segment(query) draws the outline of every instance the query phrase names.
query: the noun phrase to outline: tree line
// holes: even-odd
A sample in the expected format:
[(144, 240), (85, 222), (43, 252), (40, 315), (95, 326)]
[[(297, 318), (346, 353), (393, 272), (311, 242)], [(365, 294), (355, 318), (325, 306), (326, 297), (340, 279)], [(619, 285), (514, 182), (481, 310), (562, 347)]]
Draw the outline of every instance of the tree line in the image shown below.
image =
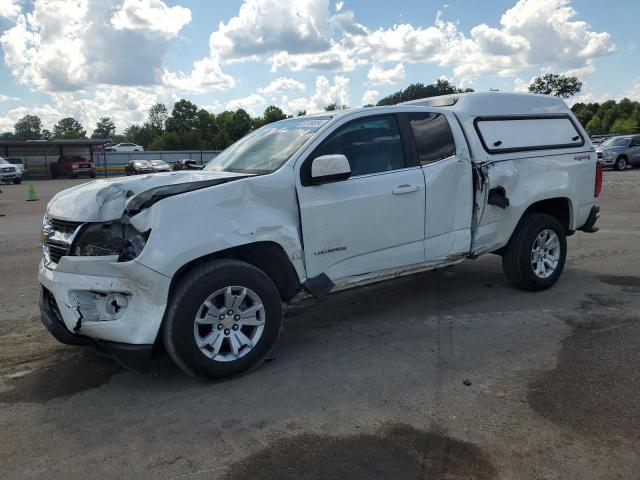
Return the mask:
[[(269, 123), (292, 117), (273, 105), (267, 107), (261, 116), (253, 117), (243, 109), (214, 114), (182, 98), (174, 104), (171, 113), (163, 103), (157, 103), (151, 107), (144, 122), (127, 127), (122, 134), (117, 134), (115, 122), (109, 117), (103, 117), (98, 120), (92, 133), (91, 138), (111, 139), (113, 144), (126, 142), (139, 144), (149, 150), (208, 150), (223, 149), (251, 131)], [(602, 103), (575, 103), (571, 109), (589, 134), (619, 134), (640, 133), (640, 103), (625, 98), (619, 102), (612, 100)], [(40, 118), (34, 115), (26, 115), (15, 123), (14, 131), (1, 134), (0, 139), (5, 140), (69, 139), (86, 138), (87, 132), (79, 121), (71, 117), (63, 118), (54, 125), (51, 131), (44, 129)], [(440, 79), (432, 84), (415, 83), (379, 100), (377, 106), (391, 105), (422, 98), (474, 91), (461, 88), (444, 79)], [(552, 74), (547, 74), (533, 80), (528, 88), (530, 92), (553, 95), (566, 99), (580, 92), (583, 84), (575, 77)], [(348, 108), (348, 106), (334, 103), (326, 106), (324, 111), (334, 111)], [(306, 111), (298, 111), (296, 116), (305, 115)]]

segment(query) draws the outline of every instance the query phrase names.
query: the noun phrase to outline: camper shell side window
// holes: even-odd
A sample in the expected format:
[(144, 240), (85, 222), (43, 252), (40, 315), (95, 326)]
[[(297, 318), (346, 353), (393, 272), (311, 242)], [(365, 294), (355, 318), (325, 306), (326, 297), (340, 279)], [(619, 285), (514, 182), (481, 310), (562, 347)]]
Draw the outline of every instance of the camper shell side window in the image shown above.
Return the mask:
[(569, 115), (547, 115), (541, 116), (526, 115), (522, 116), (483, 116), (475, 118), (474, 127), (485, 151), (492, 154), (581, 147), (585, 144), (585, 139)]

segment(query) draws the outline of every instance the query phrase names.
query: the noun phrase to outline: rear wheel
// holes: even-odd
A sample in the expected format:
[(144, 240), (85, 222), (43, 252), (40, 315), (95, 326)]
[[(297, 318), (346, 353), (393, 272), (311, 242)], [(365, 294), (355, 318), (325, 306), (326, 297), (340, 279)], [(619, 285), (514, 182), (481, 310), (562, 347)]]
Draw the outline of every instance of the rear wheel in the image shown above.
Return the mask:
[(263, 271), (239, 260), (216, 260), (197, 268), (184, 277), (172, 297), (163, 329), (163, 339), (168, 353), (180, 368), (192, 376), (213, 380), (229, 378), (245, 373), (259, 366), (272, 349), (279, 335), (282, 315), (279, 292), (271, 279)]
[(627, 158), (623, 156), (620, 156), (616, 161), (614, 165), (614, 168), (619, 171), (624, 171), (627, 167)]
[(563, 271), (566, 258), (566, 237), (564, 229), (557, 219), (551, 215), (541, 214), (526, 214), (521, 220), (506, 248), (503, 258), (503, 270), (508, 279), (517, 287), (529, 291), (538, 291), (547, 289), (554, 285)]

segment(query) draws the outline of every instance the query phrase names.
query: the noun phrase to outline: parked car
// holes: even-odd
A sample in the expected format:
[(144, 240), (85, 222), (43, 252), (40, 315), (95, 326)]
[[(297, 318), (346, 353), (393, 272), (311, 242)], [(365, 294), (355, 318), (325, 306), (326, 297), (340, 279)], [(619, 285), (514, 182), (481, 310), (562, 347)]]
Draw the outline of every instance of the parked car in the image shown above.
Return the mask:
[(0, 156), (0, 183), (9, 183), (20, 184), (22, 180), (22, 171), (17, 165), (13, 165), (4, 158)]
[(18, 168), (21, 172), (22, 176), (22, 179), (25, 179), (27, 175), (25, 166), (21, 158), (9, 156), (10, 157), (5, 157), (5, 160), (9, 163), (18, 167)]
[(500, 254), (506, 277), (518, 288), (535, 292), (552, 287), (561, 275), (567, 254), (566, 237), (577, 231), (597, 232), (602, 170), (587, 135), (563, 100), (549, 96), (487, 92), (437, 97), (394, 106), (362, 108), (289, 119), (267, 125), (243, 137), (207, 164), (204, 170), (98, 182), (60, 192), (48, 206), (43, 222), (43, 258), (39, 270), (42, 321), (56, 338), (71, 345), (98, 345), (130, 369), (147, 369), (155, 341), (162, 341), (172, 359), (188, 374), (209, 379), (231, 378), (257, 367), (271, 351), (281, 330), (282, 306), (304, 291), (320, 299), (334, 291), (451, 265), (489, 253)]
[(623, 171), (630, 165), (633, 167), (640, 167), (640, 135), (632, 135), (630, 136), (619, 136), (609, 138), (599, 145), (596, 149), (598, 157), (602, 162), (604, 167), (612, 167), (619, 171)]
[(91, 178), (96, 178), (96, 171), (95, 164), (83, 156), (59, 156), (57, 162), (50, 164), (50, 171), (53, 179), (61, 177), (70, 178), (77, 178), (82, 175), (86, 175)]
[(171, 166), (165, 162), (161, 160), (151, 160), (149, 161), (152, 167), (155, 172), (168, 172), (172, 170)]
[(195, 160), (189, 159), (180, 159), (175, 162), (172, 167), (173, 171), (186, 170), (200, 170), (205, 166)]
[(125, 173), (127, 176), (132, 175), (147, 174), (156, 172), (150, 162), (146, 160), (131, 160), (125, 167)]
[(136, 144), (130, 143), (118, 143), (120, 144), (113, 145), (104, 150), (110, 151), (119, 152), (140, 152), (144, 151), (144, 147)]

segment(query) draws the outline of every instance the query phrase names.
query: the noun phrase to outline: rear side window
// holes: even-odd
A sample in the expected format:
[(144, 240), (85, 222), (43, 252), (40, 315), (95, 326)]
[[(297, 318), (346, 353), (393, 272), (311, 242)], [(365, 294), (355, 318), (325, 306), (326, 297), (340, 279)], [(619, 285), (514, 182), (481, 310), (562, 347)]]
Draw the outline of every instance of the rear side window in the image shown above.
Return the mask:
[(370, 117), (353, 121), (337, 129), (313, 154), (313, 158), (323, 155), (336, 154), (341, 154), (346, 156), (349, 162), (353, 176), (389, 171), (406, 167), (404, 153), (398, 127), (394, 115)]
[(584, 139), (572, 121), (568, 116), (549, 116), (545, 117), (479, 117), (474, 121), (476, 130), (486, 151), (490, 153), (498, 153), (578, 147), (584, 145)]
[(455, 144), (452, 132), (447, 119), (444, 115), (437, 113), (415, 112), (406, 114), (412, 129), (417, 151), (419, 161), (422, 165), (432, 163), (456, 154)]

